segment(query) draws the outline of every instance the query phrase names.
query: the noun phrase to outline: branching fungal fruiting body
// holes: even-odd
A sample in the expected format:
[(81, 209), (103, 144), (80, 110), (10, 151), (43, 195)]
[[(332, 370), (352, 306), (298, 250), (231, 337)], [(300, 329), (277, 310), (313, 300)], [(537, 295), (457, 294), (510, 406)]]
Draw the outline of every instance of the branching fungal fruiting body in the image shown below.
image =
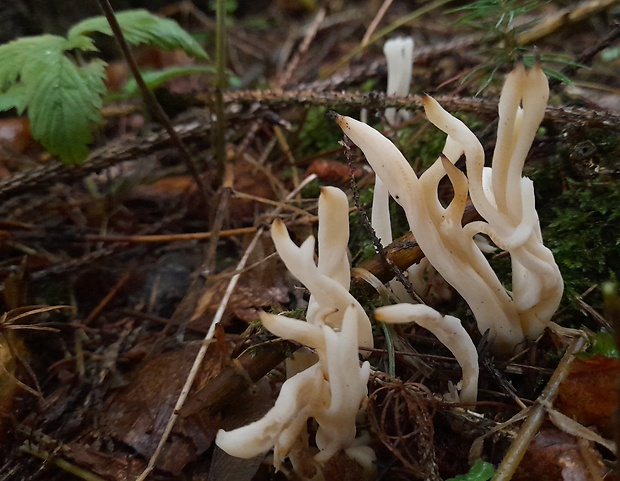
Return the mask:
[[(484, 168), (484, 151), (478, 139), (463, 123), (442, 109), (434, 99), (426, 97), (424, 103), (426, 113), (430, 121), (448, 135), (443, 153), (431, 167), (418, 178), (404, 157), (388, 139), (367, 125), (348, 117), (337, 116), (336, 121), (348, 137), (361, 148), (371, 166), (382, 180), (393, 198), (404, 208), (411, 230), (430, 263), (464, 298), (472, 310), (482, 333), (489, 329), (496, 353), (511, 353), (525, 338), (539, 335), (559, 304), (563, 289), (562, 279), (552, 254), (543, 244), (536, 212), (533, 186), (530, 180), (521, 177), (522, 166), (543, 116), (548, 96), (548, 82), (538, 65), (529, 71), (520, 65), (508, 77), (500, 98), (498, 139), (491, 168)], [(511, 254), (513, 293), (507, 292), (472, 238), (479, 233), (487, 234), (496, 245)], [(468, 191), (476, 208), (486, 221), (460, 226)], [(437, 184), (447, 174), (454, 187), (454, 197), (447, 207), (442, 206), (437, 195)], [(466, 159), (468, 177), (454, 167), (453, 163), (464, 153)]]
[(271, 233), (276, 248), (287, 268), (310, 290), (311, 296), (306, 322), (277, 315), (261, 313), (261, 319), (265, 328), (277, 336), (303, 344), (316, 352), (318, 359), (313, 365), (289, 378), (284, 383), (274, 407), (260, 420), (229, 432), (219, 430), (216, 439), (217, 445), (232, 456), (250, 458), (274, 448), (274, 467), (279, 468), (286, 457), (290, 457), (294, 466), (308, 463), (311, 456), (308, 444), (307, 422), (311, 417), (317, 421), (316, 442), (318, 452), (311, 460), (318, 468), (341, 449), (367, 468), (372, 468), (375, 453), (356, 437), (356, 416), (367, 399), (367, 384), (371, 368), (367, 361), (360, 364), (358, 352), (360, 346), (371, 347), (373, 343), (370, 322), (362, 307), (349, 293), (350, 267), (347, 255), (348, 230), (348, 202), (345, 194), (337, 188), (327, 187), (322, 190), (319, 202), (319, 265), (314, 262), (314, 238), (310, 237), (299, 247), (293, 243), (282, 221), (274, 221)]

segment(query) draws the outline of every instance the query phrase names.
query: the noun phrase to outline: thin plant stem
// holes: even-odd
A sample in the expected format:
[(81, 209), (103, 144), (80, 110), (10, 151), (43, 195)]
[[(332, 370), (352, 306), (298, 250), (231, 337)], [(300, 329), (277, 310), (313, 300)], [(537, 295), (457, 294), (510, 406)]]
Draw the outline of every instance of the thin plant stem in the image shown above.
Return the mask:
[(381, 327), (384, 334), (387, 349), (388, 359), (388, 373), (391, 377), (395, 377), (395, 352), (391, 329), (386, 323), (381, 322)]
[(138, 65), (129, 45), (124, 36), (109, 0), (97, 0), (108, 22), (116, 40), (143, 97), (150, 111), (154, 113), (164, 128), (177, 149), (181, 158), (186, 165), (197, 186), (204, 205), (208, 205), (209, 197), (207, 189), (199, 174), (197, 163), (182, 140), (176, 132), (170, 119), (157, 100), (153, 93), (148, 87), (139, 71)]
[(326, 15), (326, 8), (320, 8), (315, 17), (309, 26), (301, 44), (300, 45), (297, 51), (290, 60), (283, 73), (276, 80), (276, 85), (281, 88), (285, 86), (290, 80), (293, 74), (298, 67), (301, 59), (306, 54), (320, 27)]
[(226, 71), (226, 0), (217, 0), (216, 5), (216, 71), (215, 104), (216, 126), (214, 132), (215, 136), (214, 141), (217, 166), (218, 185), (222, 183), (224, 176), (226, 159), (225, 144), (226, 122), (224, 106), (223, 93), (228, 88), (228, 83)]
[(51, 462), (63, 471), (71, 475), (84, 481), (105, 481), (105, 479), (92, 472), (73, 464), (66, 460), (55, 455), (55, 453), (50, 453), (47, 451), (30, 442), (26, 442), (19, 449), (20, 452), (32, 455), (43, 460), (46, 463)]
[(369, 42), (372, 35), (375, 31), (377, 27), (387, 12), (389, 8), (393, 2), (393, 0), (384, 0), (382, 4), (365, 33), (363, 37), (361, 42), (361, 46), (365, 46)]

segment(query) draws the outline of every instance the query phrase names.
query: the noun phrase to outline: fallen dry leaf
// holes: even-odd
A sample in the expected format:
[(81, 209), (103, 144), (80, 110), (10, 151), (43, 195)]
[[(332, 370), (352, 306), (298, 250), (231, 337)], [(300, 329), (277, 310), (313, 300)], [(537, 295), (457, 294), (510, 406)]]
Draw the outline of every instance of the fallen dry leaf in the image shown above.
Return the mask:
[(620, 380), (620, 360), (607, 358), (600, 354), (590, 359), (577, 359), (573, 362), (568, 378), (561, 384), (555, 406), (560, 412), (586, 426), (596, 426), (603, 435), (609, 438), (613, 437), (615, 423), (614, 416), (618, 403), (618, 387)]
[(593, 479), (603, 479), (607, 472), (601, 455), (594, 447), (593, 443), (585, 441), (580, 443), (578, 439), (555, 428), (548, 428), (540, 431), (530, 446), (512, 479), (514, 481), (589, 481)]
[[(146, 359), (133, 375), (128, 387), (111, 397), (101, 422), (110, 436), (130, 446), (147, 459), (152, 455), (161, 437), (198, 350), (199, 344), (183, 346)], [(187, 464), (195, 460), (211, 446), (218, 428), (217, 419), (208, 419), (209, 423), (199, 424), (194, 420), (180, 419), (175, 428), (159, 459), (157, 467), (178, 476)], [(202, 379), (214, 376), (221, 370), (224, 356), (215, 342), (210, 348), (200, 373)]]
[[(308, 175), (312, 174), (316, 174), (321, 181), (331, 181), (335, 182), (347, 180), (350, 174), (348, 165), (341, 162), (322, 159), (317, 159), (310, 165), (306, 172)], [(353, 175), (356, 177), (363, 175), (363, 169), (358, 167), (353, 169)]]

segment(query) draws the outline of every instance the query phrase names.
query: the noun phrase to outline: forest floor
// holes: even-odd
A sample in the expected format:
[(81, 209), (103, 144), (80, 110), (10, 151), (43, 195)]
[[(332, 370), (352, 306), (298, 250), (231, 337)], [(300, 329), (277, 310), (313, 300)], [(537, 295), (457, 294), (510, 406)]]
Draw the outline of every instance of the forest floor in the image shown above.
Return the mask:
[[(482, 458), (495, 468), (462, 479), (495, 479), (578, 480), (619, 479), (614, 451), (620, 430), (616, 414), (620, 367), (612, 335), (620, 329), (618, 297), (603, 295), (603, 285), (613, 285), (620, 270), (620, 2), (488, 2), (431, 2), (415, 6), (405, 1), (326, 2), (284, 0), (275, 2), (225, 2), (232, 10), (226, 24), (227, 87), (218, 91), (214, 74), (188, 75), (170, 80), (154, 91), (185, 148), (181, 152), (140, 98), (119, 95), (131, 74), (119, 53), (109, 46), (108, 86), (111, 95), (103, 107), (104, 121), (84, 165), (66, 165), (51, 157), (32, 139), (26, 119), (6, 115), (0, 121), (0, 269), (2, 321), (0, 335), (0, 480), (135, 480), (154, 462), (147, 480), (300, 480), (289, 464), (276, 473), (270, 455), (247, 461), (231, 457), (214, 447), (216, 430), (236, 428), (260, 417), (273, 405), (285, 376), (284, 359), (300, 346), (274, 338), (259, 322), (259, 311), (284, 312), (303, 318), (309, 295), (275, 255), (268, 227), (277, 216), (284, 220), (297, 244), (316, 232), (318, 195), (322, 186), (340, 186), (350, 198), (350, 261), (387, 283), (394, 273), (377, 252), (363, 214), (370, 214), (374, 176), (358, 149), (345, 154), (341, 129), (325, 114), (332, 110), (356, 118), (367, 108), (369, 122), (393, 140), (420, 174), (441, 154), (445, 136), (425, 119), (421, 94), (429, 94), (473, 129), (491, 159), (496, 137), (498, 97), (505, 77), (522, 58), (529, 67), (538, 58), (551, 78), (549, 106), (527, 158), (523, 173), (534, 180), (542, 235), (564, 277), (564, 295), (551, 328), (510, 356), (494, 356), (466, 304), (451, 286), (436, 279), (441, 298), (420, 294), (442, 313), (458, 316), (478, 347), (480, 374), (477, 404), (447, 403), (442, 396), (462, 375), (451, 353), (427, 330), (406, 325), (386, 330), (374, 326), (375, 348), (370, 351), (369, 403), (358, 418), (358, 432), (366, 431), (377, 457), (376, 472), (368, 473), (340, 452), (325, 466), (324, 479), (446, 479), (468, 472), (472, 462)], [(413, 36), (415, 43), (412, 88), (409, 97), (387, 97), (383, 43), (394, 36)], [(174, 19), (203, 42), (212, 59), (217, 58), (215, 14), (181, 2), (154, 12)], [(422, 257), (401, 210), (392, 205), (395, 241), (385, 249), (395, 268), (404, 270)], [(140, 47), (133, 51), (142, 70), (195, 65), (185, 54)], [(369, 314), (385, 300), (356, 275), (351, 288)], [(490, 263), (509, 289), (510, 262), (505, 254), (490, 255)], [(389, 106), (408, 110), (408, 120), (388, 127), (384, 113)], [(205, 354), (184, 404), (178, 399), (198, 356)], [(440, 184), (441, 198), (451, 199), (451, 184)]]

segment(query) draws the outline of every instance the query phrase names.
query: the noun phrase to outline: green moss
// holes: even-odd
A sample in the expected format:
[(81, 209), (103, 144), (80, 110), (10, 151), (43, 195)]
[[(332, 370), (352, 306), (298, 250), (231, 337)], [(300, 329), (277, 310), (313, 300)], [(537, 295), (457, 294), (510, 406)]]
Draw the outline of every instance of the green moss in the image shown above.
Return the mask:
[(314, 181), (308, 184), (301, 192), (302, 198), (307, 199), (317, 199), (320, 194), (321, 185), (318, 180), (314, 180)]
[(403, 153), (405, 157), (416, 170), (418, 175), (432, 165), (442, 151), (446, 140), (446, 135), (438, 129), (428, 123), (425, 117), (420, 124), (415, 124), (410, 127), (400, 131), (397, 139), (396, 144)]
[(288, 311), (284, 311), (278, 314), (289, 318), (296, 319), (305, 319), (307, 308), (299, 308), (292, 310)]
[(375, 92), (376, 92), (382, 89), (379, 88), (379, 84), (378, 80), (373, 78), (374, 79), (369, 79), (362, 83), (359, 88), (359, 91), (364, 93)]
[[(350, 229), (349, 248), (352, 254), (354, 260), (354, 264), (358, 264), (368, 259), (372, 258), (375, 254), (375, 250), (371, 235), (367, 230), (362, 221), (360, 214), (357, 212), (352, 212), (349, 217)], [(366, 215), (370, 216), (370, 211), (368, 211)], [(365, 203), (364, 204), (369, 205), (369, 203)]]
[(493, 465), (487, 462), (481, 460), (477, 460), (475, 464), (471, 468), (467, 474), (459, 475), (453, 478), (448, 479), (447, 481), (486, 481), (491, 479), (495, 473), (495, 469)]
[(333, 121), (326, 118), (325, 114), (329, 109), (321, 107), (309, 109), (303, 126), (299, 135), (298, 143), (296, 151), (296, 157), (301, 158), (337, 148), (339, 142), (342, 138), (342, 132)]
[(551, 215), (555, 216), (544, 229), (545, 244), (553, 251), (565, 281), (567, 291), (577, 293), (582, 292), (592, 285), (607, 280), (613, 272), (620, 272), (620, 190), (615, 182), (593, 182), (591, 183), (574, 185), (557, 199), (551, 212), (545, 212), (546, 221)]

